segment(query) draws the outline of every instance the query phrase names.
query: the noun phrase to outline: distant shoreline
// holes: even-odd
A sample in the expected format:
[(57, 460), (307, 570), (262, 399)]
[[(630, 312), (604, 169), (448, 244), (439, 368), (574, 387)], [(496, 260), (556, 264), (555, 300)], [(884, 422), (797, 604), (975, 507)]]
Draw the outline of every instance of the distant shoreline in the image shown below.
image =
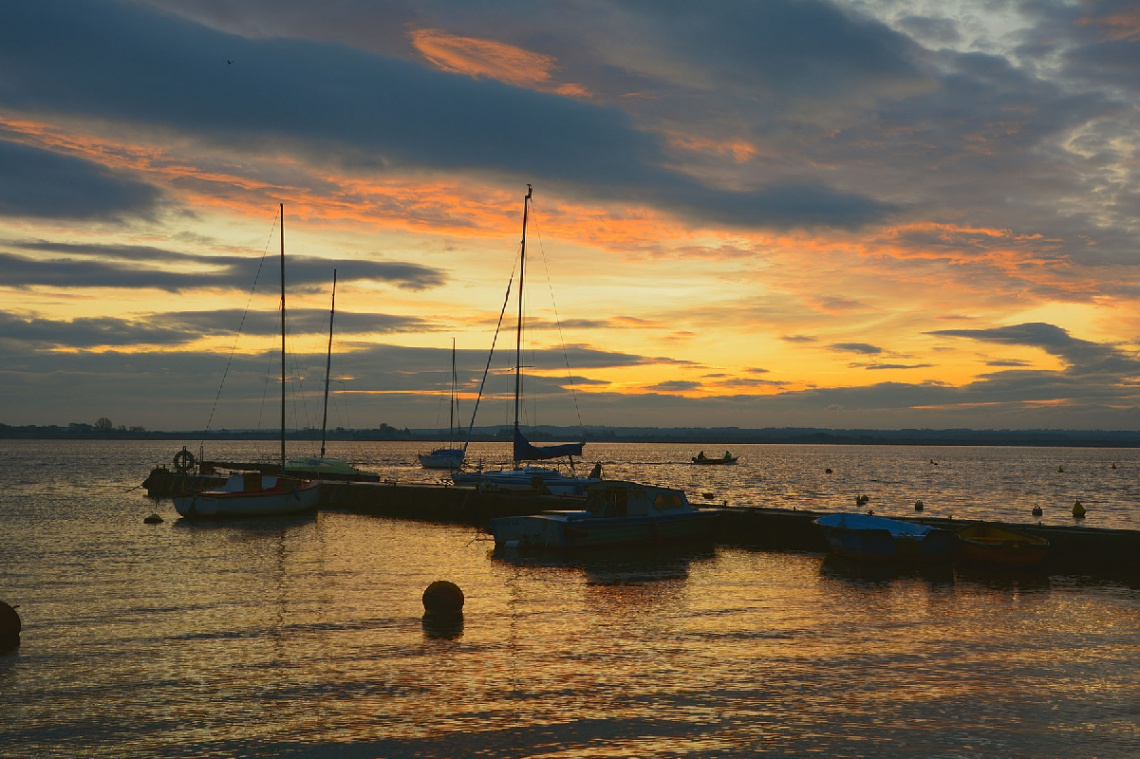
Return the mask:
[[(716, 445), (770, 444), (856, 445), (994, 446), (1140, 448), (1140, 432), (1100, 430), (1024, 430), (918, 429), (884, 430), (805, 428), (645, 428), (591, 427), (584, 429), (547, 426), (523, 429), (532, 441), (584, 441), (588, 443), (638, 443)], [(270, 441), (280, 439), (280, 432), (267, 430), (173, 431), (150, 431), (139, 428), (99, 428), (93, 425), (73, 424), (67, 427), (49, 426), (13, 426), (0, 424), (0, 439), (73, 440), (171, 440), (184, 441), (229, 440)], [(388, 441), (427, 442), (448, 440), (447, 430), (399, 428), (383, 425), (374, 429), (338, 429), (327, 433), (327, 440), (365, 442)], [(471, 442), (511, 442), (510, 428), (476, 428), (471, 434)], [(287, 441), (321, 440), (320, 430), (302, 429), (286, 432)]]

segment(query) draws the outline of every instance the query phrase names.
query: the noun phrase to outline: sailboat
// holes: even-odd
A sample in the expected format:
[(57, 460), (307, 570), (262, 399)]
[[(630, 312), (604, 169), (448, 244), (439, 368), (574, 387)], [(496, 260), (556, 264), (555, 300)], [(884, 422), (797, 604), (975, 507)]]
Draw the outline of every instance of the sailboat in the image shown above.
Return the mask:
[(319, 457), (300, 457), (291, 459), (284, 465), (283, 472), (287, 476), (338, 481), (369, 482), (377, 482), (381, 479), (379, 474), (362, 471), (343, 459), (326, 456), (328, 398), (331, 375), (331, 364), (335, 309), (336, 269), (333, 274), (329, 337), (326, 364), (326, 378), (324, 392), (321, 447)]
[(566, 475), (556, 469), (523, 464), (524, 462), (546, 460), (567, 457), (573, 467), (573, 456), (582, 456), (585, 442), (536, 447), (521, 433), (519, 417), (522, 377), (521, 351), (523, 316), (523, 302), (526, 256), (526, 239), (529, 210), (532, 199), (532, 187), (528, 184), (528, 191), (525, 197), (521, 240), (516, 333), (513, 441), (512, 453), (513, 465), (509, 470), (493, 471), (453, 472), (452, 481), (458, 485), (490, 486), (503, 489), (535, 490), (564, 495), (584, 495), (586, 483), (601, 480), (600, 464), (596, 466), (588, 478)]
[[(316, 510), (319, 502), (319, 481), (295, 478), (258, 472), (247, 472), (231, 475), (219, 488), (189, 493), (173, 498), (176, 511), (184, 518), (232, 518), (289, 515)], [(281, 411), (280, 464), (282, 472), (286, 464), (285, 432), (286, 382), (285, 332), (286, 326), (285, 295), (285, 270), (283, 204), (281, 204), (281, 249), (280, 258), (281, 280)]]
[(416, 455), (418, 462), (423, 468), (444, 469), (460, 469), (463, 465), (465, 457), (465, 448), (454, 448), (455, 430), (455, 417), (458, 411), (455, 341), (453, 337), (453, 343), (451, 357), (451, 388), (449, 414), (449, 447), (435, 449), (426, 454), (422, 453)]

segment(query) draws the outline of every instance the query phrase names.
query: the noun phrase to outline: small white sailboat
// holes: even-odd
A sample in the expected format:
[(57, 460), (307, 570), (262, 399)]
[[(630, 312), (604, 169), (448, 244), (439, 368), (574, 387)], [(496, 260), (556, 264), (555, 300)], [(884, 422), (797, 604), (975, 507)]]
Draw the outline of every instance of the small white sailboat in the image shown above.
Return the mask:
[(456, 417), (458, 413), (457, 380), (455, 342), (454, 337), (451, 356), (451, 388), (449, 410), (449, 446), (438, 448), (426, 453), (417, 454), (417, 460), (422, 468), (458, 470), (463, 467), (465, 456), (465, 448), (454, 446)]
[[(319, 503), (319, 481), (249, 472), (230, 476), (221, 487), (182, 495), (173, 499), (176, 511), (184, 518), (237, 518), (288, 515), (308, 512), (316, 509)], [(286, 460), (285, 437), (286, 370), (285, 359), (285, 290), (283, 204), (280, 208), (281, 220), (281, 295), (280, 299), (281, 321), (281, 422), (280, 454), (281, 470), (285, 470)]]

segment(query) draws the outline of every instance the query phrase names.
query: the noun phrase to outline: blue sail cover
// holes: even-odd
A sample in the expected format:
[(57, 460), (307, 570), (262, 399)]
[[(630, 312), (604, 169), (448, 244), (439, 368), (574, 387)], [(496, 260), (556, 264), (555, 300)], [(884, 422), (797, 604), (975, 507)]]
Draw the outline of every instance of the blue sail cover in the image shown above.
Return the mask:
[(582, 456), (585, 443), (578, 443), (539, 447), (532, 445), (522, 434), (520, 430), (516, 427), (514, 431), (513, 452), (514, 461), (523, 461), (544, 460), (568, 456)]

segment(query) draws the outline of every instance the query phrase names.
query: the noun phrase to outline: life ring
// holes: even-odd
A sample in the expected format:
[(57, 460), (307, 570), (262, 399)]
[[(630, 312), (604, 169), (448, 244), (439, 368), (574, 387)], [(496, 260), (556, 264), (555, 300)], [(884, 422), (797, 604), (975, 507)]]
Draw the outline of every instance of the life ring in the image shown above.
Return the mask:
[(173, 461), (176, 471), (183, 474), (188, 472), (194, 468), (196, 462), (193, 454), (184, 447), (184, 448), (173, 456)]

